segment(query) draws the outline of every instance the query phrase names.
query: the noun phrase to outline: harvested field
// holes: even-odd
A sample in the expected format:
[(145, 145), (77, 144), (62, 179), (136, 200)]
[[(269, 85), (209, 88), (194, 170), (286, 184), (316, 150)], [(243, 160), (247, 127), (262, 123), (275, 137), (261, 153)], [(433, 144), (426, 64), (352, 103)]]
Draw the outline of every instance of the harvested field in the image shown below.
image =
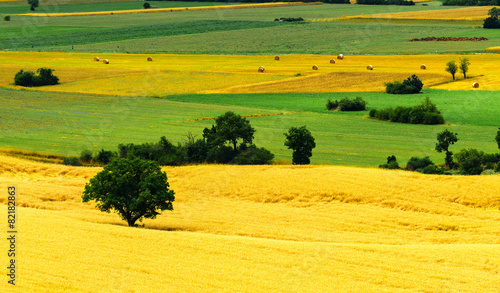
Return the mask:
[(378, 14), (366, 15), (350, 16), (342, 17), (345, 19), (417, 19), (440, 20), (483, 20), (488, 17), (488, 11), (495, 6), (483, 6), (479, 7), (472, 7), (452, 9), (442, 10), (424, 11), (408, 12), (392, 13)]
[(487, 41), (488, 39), (484, 37), (470, 37), (472, 38), (466, 37), (428, 37), (424, 38), (416, 39), (415, 38), (410, 40), (410, 42), (427, 41)]
[[(88, 53), (50, 53), (0, 52), (0, 86), (10, 88), (21, 89), (13, 85), (13, 77), (21, 69), (34, 71), (41, 67), (53, 68), (60, 81), (60, 85), (26, 89), (36, 91), (81, 93), (123, 96), (159, 96), (188, 93), (245, 93), (278, 92), (282, 90), (286, 92), (373, 91), (385, 91), (384, 83), (405, 79), (412, 74), (418, 74), (426, 87), (456, 89), (460, 81), (448, 83), (452, 77), (444, 71), (445, 63), (451, 60), (458, 60), (459, 55), (405, 55), (383, 56), (347, 56), (334, 64), (330, 63), (333, 55), (282, 55), (279, 62), (274, 60), (274, 55), (189, 55), (155, 54), (153, 63), (145, 61), (151, 55), (141, 54), (102, 54), (99, 58), (111, 60), (108, 65), (92, 61), (96, 54)], [(482, 85), (481, 90), (500, 90), (500, 69), (497, 65), (500, 60), (500, 56), (493, 54), (469, 55), (471, 63), (469, 75)], [(366, 64), (371, 64), (376, 70), (367, 76)], [(258, 72), (259, 65), (265, 67), (265, 74)], [(425, 73), (420, 68), (424, 59), (426, 67)], [(320, 70), (313, 70), (311, 64), (316, 64)]]

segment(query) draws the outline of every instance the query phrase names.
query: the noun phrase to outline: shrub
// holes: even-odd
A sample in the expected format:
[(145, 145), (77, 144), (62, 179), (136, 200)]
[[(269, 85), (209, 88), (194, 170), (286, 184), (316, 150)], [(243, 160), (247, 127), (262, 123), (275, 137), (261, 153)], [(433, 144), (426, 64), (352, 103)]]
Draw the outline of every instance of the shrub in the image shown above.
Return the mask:
[(11, 20), (11, 16), (7, 15), (5, 17), (4, 15), (3, 21), (10, 21)]
[(431, 164), (423, 168), (416, 170), (419, 172), (425, 174), (435, 174), (440, 175), (444, 174), (444, 170), (441, 166), (437, 166), (433, 164)]
[(258, 148), (254, 145), (250, 145), (250, 146), (243, 150), (241, 150), (239, 154), (233, 159), (232, 163), (240, 165), (256, 165), (271, 164), (274, 156), (270, 151), (264, 148)]
[(34, 79), (35, 75), (34, 72), (30, 71), (25, 71), (21, 70), (15, 75), (14, 80), (14, 84), (19, 86), (30, 87), (34, 86)]
[(104, 164), (108, 164), (113, 158), (117, 156), (118, 155), (114, 152), (110, 151), (106, 151), (103, 149), (101, 149), (97, 155), (94, 160), (99, 163)]
[(445, 122), (443, 117), (435, 105), (431, 102), (428, 96), (421, 104), (416, 106), (410, 107), (405, 107), (399, 106), (394, 109), (390, 108), (379, 110), (371, 109), (369, 116), (376, 119), (388, 121), (401, 123), (422, 124), (432, 125), (437, 124), (444, 124)]
[(14, 84), (20, 86), (29, 87), (49, 85), (53, 85), (58, 84), (59, 79), (51, 73), (55, 70), (47, 68), (38, 68), (37, 71), (38, 75), (36, 75), (31, 71), (27, 71), (21, 70), (15, 75), (14, 80)]
[(337, 109), (339, 105), (338, 100), (333, 101), (332, 102), (329, 98), (326, 105), (328, 111), (329, 110), (335, 110)]
[(387, 157), (387, 163), (385, 164), (379, 165), (379, 168), (390, 169), (400, 169), (400, 167), (395, 156), (393, 155)]
[(38, 76), (35, 77), (35, 86), (54, 85), (58, 84), (59, 78), (53, 75), (53, 73), (51, 73), (55, 70), (48, 68), (40, 68), (38, 69), (37, 70)]
[(79, 158), (75, 156), (71, 156), (73, 157), (64, 157), (63, 162), (64, 165), (79, 166), (80, 164)]
[(424, 85), (416, 75), (412, 75), (405, 80), (401, 83), (397, 81), (392, 83), (386, 83), (386, 92), (392, 94), (412, 94), (419, 93)]
[(416, 171), (420, 169), (423, 169), (430, 165), (434, 165), (434, 163), (430, 160), (431, 159), (427, 156), (423, 158), (415, 157), (409, 158), (411, 159), (407, 162), (406, 169), (409, 171)]
[(143, 4), (143, 8), (145, 9), (149, 9), (151, 7), (150, 3), (146, 2)]
[(226, 145), (220, 145), (211, 148), (208, 150), (207, 155), (206, 161), (209, 163), (215, 163), (226, 164), (230, 162), (234, 159), (235, 155), (234, 149)]
[(83, 150), (80, 155), (80, 161), (86, 163), (90, 163), (93, 157), (92, 151), (88, 150)]
[(346, 97), (340, 101), (335, 100), (333, 103), (331, 100), (328, 100), (327, 105), (327, 109), (329, 110), (333, 110), (337, 109), (341, 111), (362, 111), (366, 110), (366, 106), (367, 102), (365, 101), (360, 97), (356, 97), (356, 98), (352, 100)]
[(204, 162), (207, 158), (208, 150), (208, 146), (204, 139), (199, 139), (195, 141), (186, 145), (185, 148), (186, 155), (187, 161), (194, 163), (200, 163)]
[(483, 171), (482, 163), (484, 154), (483, 152), (476, 149), (472, 149), (463, 149), (455, 155), (457, 161), (459, 166), (460, 174), (465, 175), (480, 175)]

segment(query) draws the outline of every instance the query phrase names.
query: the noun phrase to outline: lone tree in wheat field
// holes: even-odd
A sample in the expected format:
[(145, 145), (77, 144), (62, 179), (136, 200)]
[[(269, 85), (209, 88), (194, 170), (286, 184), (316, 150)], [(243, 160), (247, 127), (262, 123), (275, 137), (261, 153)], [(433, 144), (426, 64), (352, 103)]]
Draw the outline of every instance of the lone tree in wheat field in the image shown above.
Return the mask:
[(126, 220), (129, 226), (136, 226), (136, 221), (142, 221), (143, 218), (149, 218), (153, 219), (164, 210), (173, 210), (174, 191), (169, 190), (169, 185), (166, 173), (161, 171), (161, 169), (156, 162), (138, 159), (131, 160), (125, 159), (117, 159), (110, 163), (86, 184), (82, 197), (83, 202), (87, 202), (95, 199), (97, 208), (104, 212), (116, 211), (120, 215), (123, 220)]
[(455, 75), (458, 70), (458, 67), (455, 61), (453, 60), (448, 62), (447, 62), (446, 66), (445, 71), (450, 73), (452, 76), (453, 80), (455, 80)]

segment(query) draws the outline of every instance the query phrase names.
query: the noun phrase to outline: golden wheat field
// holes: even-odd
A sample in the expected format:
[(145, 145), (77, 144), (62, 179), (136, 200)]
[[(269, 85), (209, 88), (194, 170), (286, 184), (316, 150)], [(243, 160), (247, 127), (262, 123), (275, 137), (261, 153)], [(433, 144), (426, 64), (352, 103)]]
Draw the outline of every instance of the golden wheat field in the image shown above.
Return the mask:
[[(0, 155), (0, 188), (4, 190), (13, 183), (18, 189), (18, 265), (18, 286), (14, 292), (498, 292), (500, 288), (500, 175), (475, 177), (453, 176), (434, 176), (398, 171), (327, 166), (237, 166), (207, 165), (164, 168), (176, 197), (173, 210), (145, 223), (145, 228), (130, 228), (115, 214), (97, 212), (92, 203), (81, 204), (81, 193), (86, 182), (98, 172), (100, 168), (71, 167), (34, 162)], [(6, 214), (5, 197), (1, 197), (1, 212)], [(0, 291), (7, 291), (6, 282), (1, 282)], [(2, 250), (7, 248), (7, 241), (1, 241)], [(2, 253), (1, 262), (6, 263), (7, 255)]]
[[(281, 55), (279, 61), (274, 60), (275, 56), (263, 55), (212, 55), (126, 54), (110, 53), (92, 54), (88, 53), (0, 52), (0, 87), (22, 89), (13, 85), (13, 76), (21, 69), (34, 71), (41, 66), (55, 69), (54, 73), (61, 80), (59, 85), (49, 87), (31, 88), (26, 90), (66, 92), (123, 96), (159, 96), (184, 93), (253, 93), (276, 92), (341, 92), (384, 91), (384, 83), (404, 79), (412, 74), (418, 74), (425, 87), (449, 89), (472, 89), (471, 82), (477, 82), (481, 85), (479, 90), (500, 90), (500, 56), (495, 54), (487, 55), (467, 55), (471, 62), (469, 74), (470, 79), (451, 82), (451, 76), (444, 70), (446, 62), (453, 60), (458, 61), (459, 55), (401, 55), (379, 56), (347, 56), (342, 60), (336, 60), (335, 64), (330, 63), (330, 59), (337, 59), (337, 55)], [(109, 64), (93, 61), (94, 57), (109, 60)], [(263, 73), (257, 71), (261, 65), (266, 69)], [(152, 62), (146, 61), (149, 56), (154, 57)], [(367, 70), (367, 65), (372, 65), (374, 70)], [(419, 69), (422, 64), (426, 65), (426, 70)], [(317, 65), (319, 70), (312, 70), (313, 65)]]
[[(406, 12), (393, 13), (377, 14), (366, 15), (350, 16), (345, 16), (342, 18), (349, 19), (367, 18), (372, 19), (415, 19), (438, 20), (483, 20), (488, 17), (488, 11), (495, 6), (481, 6), (479, 7), (474, 7), (460, 8), (445, 10), (424, 11)], [(329, 19), (319, 19), (316, 21), (326, 21)]]

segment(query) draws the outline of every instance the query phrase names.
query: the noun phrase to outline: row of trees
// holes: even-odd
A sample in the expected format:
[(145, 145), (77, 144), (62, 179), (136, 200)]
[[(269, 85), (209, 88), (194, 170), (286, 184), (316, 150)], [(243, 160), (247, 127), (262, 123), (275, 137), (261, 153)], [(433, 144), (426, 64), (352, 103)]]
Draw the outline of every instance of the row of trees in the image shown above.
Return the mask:
[[(406, 166), (406, 170), (411, 171), (415, 171), (427, 174), (453, 174), (452, 171), (457, 172), (462, 175), (480, 175), (485, 170), (493, 170), (500, 173), (500, 153), (488, 154), (473, 148), (462, 149), (458, 153), (454, 154), (449, 148), (458, 141), (458, 134), (449, 131), (447, 129), (437, 134), (437, 142), (435, 146), (435, 150), (440, 153), (445, 152), (445, 160), (444, 167), (433, 163), (428, 156), (423, 158), (417, 157), (412, 157), (408, 162)], [(395, 156), (388, 156), (386, 164), (380, 165), (381, 168), (396, 169), (400, 168)], [(500, 127), (499, 127), (495, 139), (500, 150)]]
[[(117, 158), (140, 159), (155, 161), (162, 165), (168, 165), (175, 166), (194, 163), (214, 163), (248, 165), (268, 164), (272, 163), (274, 156), (270, 151), (264, 148), (259, 148), (253, 144), (254, 135), (256, 131), (247, 119), (232, 112), (227, 112), (215, 119), (215, 124), (203, 130), (203, 138), (197, 140), (193, 134), (188, 134), (187, 143), (175, 145), (163, 136), (155, 143), (131, 144), (118, 144), (118, 152), (108, 151), (103, 149), (94, 155), (90, 150), (83, 150), (80, 157), (66, 157), (62, 163), (69, 165), (81, 165), (100, 164), (105, 165)], [(291, 127), (285, 135), (285, 146), (293, 150), (293, 164), (309, 164), (312, 151), (315, 146), (314, 138), (306, 126), (300, 127)]]
[(438, 124), (444, 124), (445, 122), (444, 118), (440, 112), (437, 108), (435, 104), (434, 105), (427, 96), (426, 99), (419, 105), (414, 106), (410, 107), (399, 106), (395, 108), (387, 108), (379, 110), (375, 109), (370, 110), (369, 115), (370, 118), (387, 121), (400, 123), (419, 124), (433, 125)]

